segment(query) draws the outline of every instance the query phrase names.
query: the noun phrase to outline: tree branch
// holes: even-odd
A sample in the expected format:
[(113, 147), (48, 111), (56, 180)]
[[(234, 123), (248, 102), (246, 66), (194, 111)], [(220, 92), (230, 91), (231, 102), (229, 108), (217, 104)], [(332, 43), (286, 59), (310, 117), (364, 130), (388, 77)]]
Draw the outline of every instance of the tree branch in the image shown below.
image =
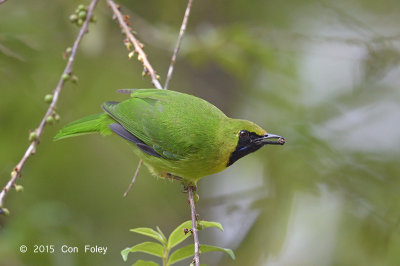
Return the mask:
[(155, 71), (149, 62), (147, 58), (147, 56), (144, 52), (142, 48), (143, 46), (136, 38), (132, 33), (132, 29), (130, 28), (126, 22), (124, 17), (121, 13), (119, 9), (119, 6), (112, 0), (107, 0), (108, 5), (109, 5), (118, 21), (120, 26), (128, 40), (131, 42), (134, 47), (135, 50), (138, 54), (138, 58), (140, 62), (141, 61), (145, 69), (150, 76), (153, 84), (157, 89), (163, 89), (160, 83), (157, 78), (156, 72)]
[(187, 26), (188, 20), (190, 13), (191, 7), (193, 0), (188, 0), (187, 8), (186, 9), (182, 23), (177, 41), (171, 60), (170, 66), (169, 67), (167, 76), (166, 81), (164, 87), (164, 89), (168, 89), (168, 86), (171, 79), (174, 68), (174, 65), (176, 61), (177, 54), (180, 48), (181, 42)]
[(31, 139), (31, 142), (25, 153), (20, 161), (14, 168), (11, 174), (11, 178), (3, 189), (0, 193), (0, 208), (2, 208), (4, 201), (4, 199), (8, 192), (16, 183), (17, 178), (21, 176), (21, 171), (25, 164), (28, 159), (35, 153), (41, 137), (44, 131), (44, 128), (46, 125), (47, 118), (53, 115), (62, 89), (66, 81), (71, 75), (74, 62), (77, 50), (81, 41), (83, 37), (88, 31), (88, 27), (98, 0), (92, 0), (88, 8), (86, 18), (73, 45), (71, 52), (64, 70), (61, 76), (57, 86), (54, 91), (52, 100), (47, 111), (41, 121), (38, 127), (34, 131), (35, 137)]
[(200, 246), (197, 231), (197, 216), (195, 208), (195, 202), (194, 204), (193, 194), (196, 190), (196, 186), (192, 185), (188, 185), (188, 197), (191, 210), (192, 228), (192, 232), (194, 239), (194, 256), (193, 261), (195, 265), (195, 266), (199, 266), (200, 265), (199, 256), (199, 250)]

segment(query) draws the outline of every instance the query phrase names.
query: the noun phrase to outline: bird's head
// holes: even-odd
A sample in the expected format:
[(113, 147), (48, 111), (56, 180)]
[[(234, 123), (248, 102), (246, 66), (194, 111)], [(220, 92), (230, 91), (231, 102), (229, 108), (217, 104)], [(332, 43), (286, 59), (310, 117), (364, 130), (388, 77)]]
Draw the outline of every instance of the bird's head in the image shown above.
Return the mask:
[(232, 165), (234, 162), (250, 153), (251, 153), (268, 144), (271, 145), (281, 145), (285, 144), (286, 140), (282, 137), (274, 134), (268, 133), (263, 129), (257, 125), (252, 122), (245, 120), (231, 119), (228, 134), (230, 139), (233, 140), (233, 144), (234, 148), (230, 152), (230, 156), (227, 165), (228, 166)]

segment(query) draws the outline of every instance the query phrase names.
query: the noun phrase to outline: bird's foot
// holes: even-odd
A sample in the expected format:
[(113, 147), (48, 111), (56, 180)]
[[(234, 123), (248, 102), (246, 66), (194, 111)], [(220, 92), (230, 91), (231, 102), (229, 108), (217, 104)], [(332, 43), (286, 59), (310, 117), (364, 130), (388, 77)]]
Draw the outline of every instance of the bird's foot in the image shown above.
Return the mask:
[(194, 193), (197, 189), (197, 186), (192, 183), (189, 183), (182, 181), (183, 188), (182, 192), (184, 193), (188, 193), (189, 189), (190, 187)]

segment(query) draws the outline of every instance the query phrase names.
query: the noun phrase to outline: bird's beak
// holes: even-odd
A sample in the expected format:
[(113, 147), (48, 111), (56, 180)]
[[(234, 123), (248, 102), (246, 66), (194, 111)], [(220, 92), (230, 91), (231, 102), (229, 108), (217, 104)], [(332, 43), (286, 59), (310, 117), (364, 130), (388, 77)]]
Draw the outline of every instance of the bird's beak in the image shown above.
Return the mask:
[(259, 142), (264, 145), (267, 144), (280, 145), (284, 145), (286, 141), (285, 138), (282, 137), (278, 135), (272, 134), (267, 133), (262, 137), (256, 140)]

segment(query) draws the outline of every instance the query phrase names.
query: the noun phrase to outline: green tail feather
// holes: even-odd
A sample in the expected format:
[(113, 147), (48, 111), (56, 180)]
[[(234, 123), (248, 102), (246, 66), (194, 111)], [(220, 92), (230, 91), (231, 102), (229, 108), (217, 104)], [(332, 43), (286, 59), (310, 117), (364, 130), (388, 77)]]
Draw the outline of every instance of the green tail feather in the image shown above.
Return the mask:
[(102, 135), (108, 135), (112, 133), (108, 126), (115, 121), (111, 117), (104, 113), (100, 114), (97, 114), (89, 116), (83, 118), (70, 123), (60, 130), (54, 138), (54, 140), (58, 140), (71, 137), (76, 136), (93, 133), (99, 133)]

